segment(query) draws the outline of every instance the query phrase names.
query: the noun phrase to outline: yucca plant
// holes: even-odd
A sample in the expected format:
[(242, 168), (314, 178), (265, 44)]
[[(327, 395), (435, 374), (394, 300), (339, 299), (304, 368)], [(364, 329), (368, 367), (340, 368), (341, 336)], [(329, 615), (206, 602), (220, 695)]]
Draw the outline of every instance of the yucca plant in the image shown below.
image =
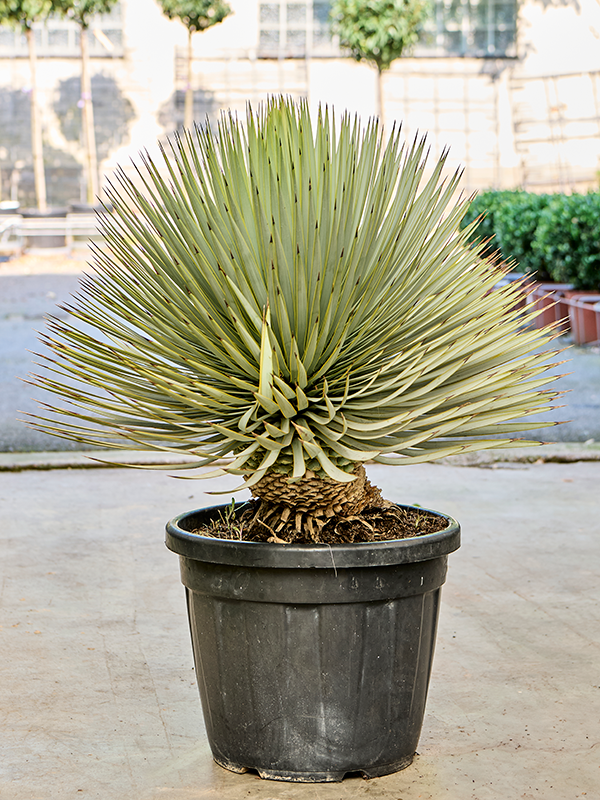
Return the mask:
[(326, 109), (313, 124), (306, 104), (273, 98), (256, 113), (249, 109), (245, 126), (234, 115), (224, 116), (215, 134), (209, 127), (175, 137), (160, 167), (145, 155), (137, 185), (121, 171), (108, 196), (115, 210), (101, 222), (108, 248), (95, 251), (96, 275), (85, 278), (77, 302), (66, 307), (76, 322), (52, 319), (45, 341), (54, 352), (37, 384), (71, 401), (67, 408), (46, 407), (53, 413), (34, 424), (41, 429), (87, 444), (161, 450), (190, 456), (182, 468), (218, 467), (197, 477), (237, 474), (268, 511), (280, 538), (289, 530), (307, 529), (315, 542), (325, 519), (333, 515), (354, 515), (380, 498), (365, 478), (364, 462), (409, 465), (467, 451), (532, 443), (494, 436), (539, 427), (540, 422), (514, 421), (548, 408), (547, 352), (533, 352), (555, 335), (551, 329), (528, 329), (523, 313), (515, 309), (518, 286), (493, 289), (504, 270), (468, 242), (473, 227), (459, 228), (470, 200), (454, 200), (460, 173), (443, 180), (445, 154), (425, 178), (425, 140), (405, 146), (396, 130), (385, 145), (376, 120), (363, 129), (358, 121), (344, 116), (339, 127)]

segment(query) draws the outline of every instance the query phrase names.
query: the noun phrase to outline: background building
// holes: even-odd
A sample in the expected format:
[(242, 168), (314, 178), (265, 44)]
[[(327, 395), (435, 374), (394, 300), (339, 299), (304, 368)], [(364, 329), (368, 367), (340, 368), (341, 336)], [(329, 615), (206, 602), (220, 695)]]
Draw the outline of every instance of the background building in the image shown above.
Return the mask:
[[(450, 146), (449, 169), (464, 165), (464, 189), (523, 186), (535, 190), (581, 191), (598, 186), (600, 159), (600, 3), (595, 0), (434, 0), (434, 12), (425, 35), (411, 56), (396, 61), (384, 80), (384, 119), (386, 127), (401, 121), (407, 138), (427, 131), (434, 156)], [(323, 102), (366, 118), (374, 113), (376, 71), (345, 56), (329, 33), (327, 0), (229, 0), (234, 13), (222, 23), (194, 37), (194, 119), (216, 119), (223, 108), (243, 114), (248, 101), (255, 103), (276, 92), (306, 98), (313, 109)], [(93, 95), (98, 153), (104, 181), (119, 163), (126, 167), (142, 148), (155, 152), (157, 143), (182, 124), (185, 85), (184, 52), (187, 30), (178, 22), (166, 20), (155, 0), (122, 0), (112, 14), (97, 19), (91, 39)], [(85, 198), (80, 122), (79, 51), (75, 24), (53, 19), (36, 30), (49, 203), (57, 205)], [(29, 69), (25, 40), (19, 33), (0, 27), (0, 199), (18, 199), (22, 205), (33, 204), (33, 173), (30, 148)]]

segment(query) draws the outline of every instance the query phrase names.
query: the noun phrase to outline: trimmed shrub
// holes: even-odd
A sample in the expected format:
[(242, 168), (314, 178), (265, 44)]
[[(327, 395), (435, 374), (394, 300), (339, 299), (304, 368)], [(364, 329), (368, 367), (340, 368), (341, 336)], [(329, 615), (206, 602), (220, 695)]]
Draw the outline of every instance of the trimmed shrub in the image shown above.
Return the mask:
[(575, 288), (586, 290), (600, 289), (600, 194), (596, 193), (589, 194), (557, 195), (552, 196), (546, 208), (541, 211), (532, 247), (536, 258), (548, 265), (548, 271), (554, 281), (574, 284)]
[(476, 243), (488, 239), (488, 243), (482, 253), (483, 257), (496, 256), (502, 259), (502, 254), (497, 236), (495, 223), (496, 215), (500, 208), (511, 202), (515, 196), (522, 193), (517, 191), (489, 190), (477, 194), (461, 224), (462, 229), (466, 227), (477, 218), (481, 216), (481, 221), (469, 238), (469, 242)]
[(513, 261), (515, 271), (533, 273), (537, 280), (570, 283), (580, 290), (600, 290), (600, 193), (539, 195), (519, 190), (509, 191), (489, 190), (477, 195), (462, 223), (462, 228), (481, 216), (481, 222), (469, 238), (472, 243), (488, 240), (482, 256), (495, 256), (509, 262)]
[(542, 281), (552, 280), (543, 249), (534, 249), (532, 245), (536, 234), (541, 213), (548, 205), (553, 195), (545, 194), (540, 195), (526, 192), (516, 192), (499, 203), (494, 212), (494, 228), (497, 241), (504, 260), (516, 260), (515, 271), (533, 273), (536, 279)]

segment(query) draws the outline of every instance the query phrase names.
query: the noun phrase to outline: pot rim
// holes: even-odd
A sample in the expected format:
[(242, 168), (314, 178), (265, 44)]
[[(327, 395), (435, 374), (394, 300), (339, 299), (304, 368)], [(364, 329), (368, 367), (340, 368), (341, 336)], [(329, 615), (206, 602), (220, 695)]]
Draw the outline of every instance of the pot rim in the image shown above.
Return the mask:
[(448, 520), (448, 526), (442, 531), (409, 538), (371, 542), (332, 545), (324, 544), (283, 544), (214, 538), (190, 533), (181, 527), (180, 523), (189, 517), (219, 511), (229, 504), (223, 504), (181, 513), (167, 523), (165, 543), (168, 549), (184, 557), (205, 562), (249, 567), (280, 568), (319, 568), (334, 569), (350, 567), (367, 567), (419, 562), (444, 556), (460, 548), (460, 524), (449, 515), (429, 509), (397, 503), (400, 508), (411, 508), (435, 514)]

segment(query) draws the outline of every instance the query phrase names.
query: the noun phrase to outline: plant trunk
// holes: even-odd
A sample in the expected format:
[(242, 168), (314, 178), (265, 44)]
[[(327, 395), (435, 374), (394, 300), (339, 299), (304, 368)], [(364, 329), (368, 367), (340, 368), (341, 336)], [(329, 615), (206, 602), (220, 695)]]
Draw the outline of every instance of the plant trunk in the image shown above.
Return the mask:
[(381, 127), (383, 130), (384, 126), (383, 101), (383, 72), (378, 66), (377, 71), (376, 102), (376, 114), (379, 118)]
[(370, 487), (363, 465), (356, 465), (354, 472), (355, 480), (348, 483), (338, 483), (329, 479), (319, 479), (310, 471), (299, 480), (289, 484), (287, 476), (269, 472), (251, 489), (253, 495), (275, 506), (279, 505), (288, 506), (291, 510), (322, 517), (329, 508), (331, 512), (325, 516), (331, 516), (336, 513), (358, 514), (371, 498)]
[(184, 127), (188, 130), (192, 128), (193, 122), (193, 99), (192, 76), (192, 57), (193, 53), (192, 48), (192, 39), (193, 31), (188, 28), (187, 72), (187, 81), (185, 98)]
[(332, 516), (337, 515), (348, 517), (359, 514), (369, 505), (379, 505), (383, 502), (378, 488), (369, 483), (363, 465), (357, 464), (354, 470), (355, 479), (348, 483), (339, 483), (332, 480), (319, 478), (309, 471), (299, 480), (289, 484), (287, 476), (276, 473), (269, 472), (251, 488), (253, 496), (262, 500), (266, 507), (261, 507), (256, 516), (260, 524), (268, 522), (265, 526), (272, 529), (275, 537), (280, 541), (293, 541), (296, 533), (306, 530), (313, 541), (318, 542), (321, 529)]
[(88, 34), (87, 29), (81, 25), (80, 30), (81, 64), (81, 95), (82, 123), (86, 165), (87, 187), (87, 201), (88, 205), (94, 205), (99, 194), (99, 187), (95, 136), (91, 87), (91, 79), (89, 67)]
[(31, 77), (31, 92), (30, 97), (32, 150), (36, 199), (39, 210), (43, 212), (47, 210), (45, 175), (44, 169), (42, 136), (41, 123), (39, 111), (37, 93), (36, 70), (37, 63), (36, 56), (34, 31), (30, 28), (26, 28), (26, 35), (28, 47)]

